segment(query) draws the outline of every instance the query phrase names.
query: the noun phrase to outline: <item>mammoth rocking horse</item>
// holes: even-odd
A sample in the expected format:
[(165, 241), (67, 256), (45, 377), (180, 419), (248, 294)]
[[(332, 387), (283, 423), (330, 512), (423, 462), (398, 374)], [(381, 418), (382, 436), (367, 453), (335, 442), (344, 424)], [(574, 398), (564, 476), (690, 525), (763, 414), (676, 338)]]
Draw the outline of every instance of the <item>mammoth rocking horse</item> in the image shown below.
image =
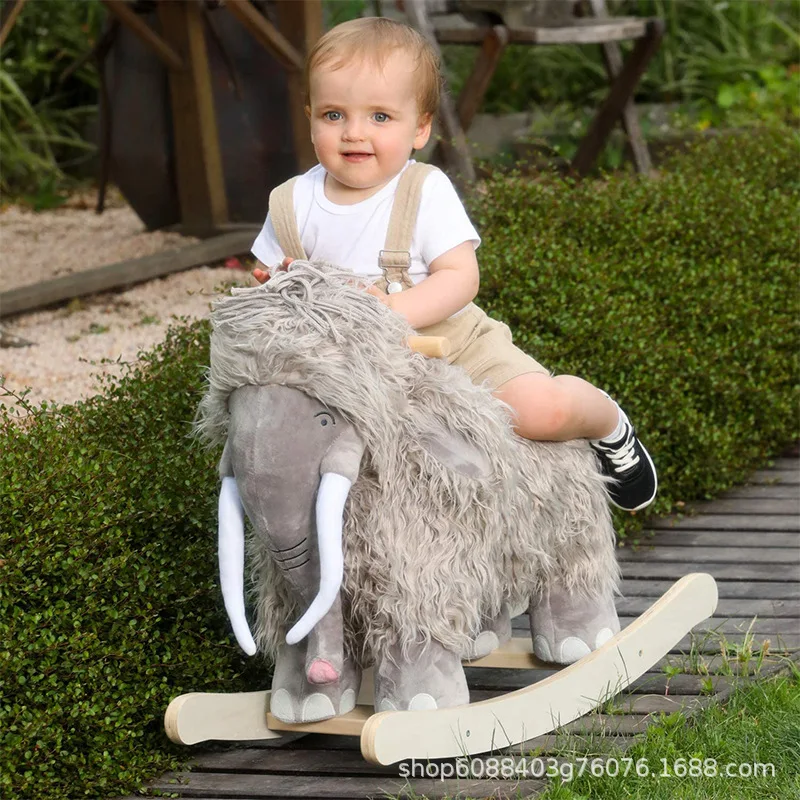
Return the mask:
[[(261, 287), (234, 290), (214, 306), (209, 386), (198, 413), (197, 431), (207, 442), (225, 444), (220, 466), (219, 551), (223, 595), (236, 639), (248, 655), (260, 650), (275, 660), (272, 691), (233, 694), (191, 693), (174, 699), (164, 716), (167, 733), (175, 742), (270, 739), (298, 730), (360, 736), (364, 758), (383, 765), (410, 758), (447, 758), (519, 743), (580, 717), (636, 680), (697, 624), (714, 613), (717, 595), (714, 580), (704, 573), (685, 576), (630, 626), (620, 632), (613, 602), (619, 576), (604, 482), (588, 444), (531, 442), (514, 435), (506, 407), (484, 387), (475, 386), (461, 369), (411, 350), (416, 340), (404, 320), (354, 284), (351, 272), (297, 260)], [(470, 704), (463, 666), (534, 668), (567, 663), (559, 672), (524, 689)], [(249, 555), (257, 619), (254, 638), (246, 621), (244, 599), (245, 517), (250, 520)], [(531, 639), (511, 639), (510, 615), (529, 606)]]
[[(515, 435), (508, 407), (447, 360), (447, 343), (419, 339), (406, 321), (364, 290), (350, 271), (300, 259), (259, 287), (236, 289), (213, 306), (209, 385), (198, 412), (195, 432), (210, 445), (224, 445), (220, 466), (219, 555), (223, 598), (238, 643), (250, 656), (259, 651), (275, 662), (271, 691), (234, 694), (191, 693), (174, 699), (165, 713), (165, 727), (171, 740), (188, 745), (207, 740), (264, 740), (299, 731), (360, 735), (363, 757), (375, 763), (456, 757), (518, 744), (578, 718), (630, 685), (717, 607), (716, 584), (708, 574), (686, 575), (640, 617), (621, 632), (614, 605), (619, 579), (606, 484), (588, 442), (534, 442)], [(470, 704), (464, 667), (551, 668), (564, 668), (529, 687)], [(247, 551), (256, 620), (252, 632), (245, 617), (244, 570)], [(511, 638), (510, 616), (528, 608), (531, 638)]]

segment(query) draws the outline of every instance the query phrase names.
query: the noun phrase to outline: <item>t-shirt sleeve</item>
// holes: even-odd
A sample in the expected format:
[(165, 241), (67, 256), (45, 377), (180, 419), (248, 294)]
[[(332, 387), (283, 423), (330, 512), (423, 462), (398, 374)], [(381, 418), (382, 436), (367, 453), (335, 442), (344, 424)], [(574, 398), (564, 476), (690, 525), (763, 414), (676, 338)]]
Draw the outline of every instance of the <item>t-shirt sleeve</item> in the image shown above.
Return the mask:
[(471, 222), (453, 184), (443, 172), (436, 170), (427, 177), (423, 185), (421, 201), (414, 233), (415, 243), (424, 262), (429, 264), (442, 254), (466, 241), (471, 241), (476, 250), (480, 243), (480, 237)]
[(268, 266), (277, 266), (282, 262), (285, 256), (279, 244), (269, 213), (268, 213), (263, 227), (252, 246), (251, 251), (259, 261)]

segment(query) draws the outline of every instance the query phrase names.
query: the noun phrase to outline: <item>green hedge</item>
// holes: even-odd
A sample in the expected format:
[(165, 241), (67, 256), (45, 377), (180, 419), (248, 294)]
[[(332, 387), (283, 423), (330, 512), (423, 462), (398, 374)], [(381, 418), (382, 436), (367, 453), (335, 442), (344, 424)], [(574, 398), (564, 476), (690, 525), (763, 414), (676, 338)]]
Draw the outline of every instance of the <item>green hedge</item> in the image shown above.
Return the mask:
[(215, 455), (206, 453), (187, 438), (202, 383), (202, 364), (207, 363), (208, 330), (202, 324), (174, 329), (166, 342), (105, 396), (80, 406), (39, 410), (25, 427), (3, 418), (0, 444), (0, 544), (4, 558), (0, 587), (0, 796), (26, 798), (108, 797), (133, 790), (144, 775), (158, 774), (188, 752), (168, 745), (162, 730), (163, 711), (171, 696), (198, 689), (233, 691), (257, 684), (260, 664), (249, 665), (250, 679), (243, 677), (244, 658), (229, 635), (219, 593), (215, 557)]
[[(530, 181), (500, 176), (488, 184), (486, 196), (474, 196), (468, 205), (484, 240), (479, 252), (482, 276), (480, 303), (515, 329), (517, 343), (555, 372), (579, 375), (610, 392), (626, 410), (656, 462), (661, 485), (659, 499), (646, 513), (666, 513), (679, 501), (711, 496), (739, 481), (798, 432), (798, 214), (800, 138), (788, 129), (771, 129), (752, 136), (721, 137), (669, 162), (656, 181), (615, 174), (603, 182), (566, 183), (554, 180)], [(638, 529), (637, 521), (618, 516), (627, 531)]]
[[(230, 636), (217, 586), (215, 550), (216, 453), (207, 453), (187, 438), (208, 357), (208, 326), (199, 323), (175, 328), (165, 343), (94, 401), (62, 409), (37, 408), (25, 425), (0, 416), (0, 687), (0, 796), (32, 798), (108, 797), (133, 791), (144, 780), (174, 766), (187, 752), (168, 745), (160, 726), (169, 698), (189, 690), (239, 690), (264, 686), (266, 664), (244, 660)], [(654, 182), (624, 176), (574, 185), (555, 179), (496, 178), (468, 200), (476, 223), (483, 234), (481, 303), (514, 326), (520, 343), (553, 369), (582, 375), (615, 393), (629, 410), (659, 465), (663, 489), (655, 510), (666, 511), (674, 501), (710, 495), (744, 476), (797, 433), (797, 244), (797, 136), (775, 131), (756, 138), (714, 142), (678, 160)], [(619, 519), (631, 531), (642, 519)]]

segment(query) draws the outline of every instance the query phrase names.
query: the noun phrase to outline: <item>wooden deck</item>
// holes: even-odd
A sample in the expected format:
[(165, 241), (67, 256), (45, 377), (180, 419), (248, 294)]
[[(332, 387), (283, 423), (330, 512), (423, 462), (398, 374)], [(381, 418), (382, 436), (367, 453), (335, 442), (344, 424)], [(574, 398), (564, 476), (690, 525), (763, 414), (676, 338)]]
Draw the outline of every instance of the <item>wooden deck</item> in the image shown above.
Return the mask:
[[(570, 754), (599, 754), (611, 746), (627, 748), (658, 713), (684, 709), (691, 713), (732, 689), (736, 672), (752, 671), (762, 657), (761, 676), (780, 668), (789, 652), (795, 660), (800, 650), (800, 460), (795, 453), (754, 474), (747, 483), (712, 502), (695, 505), (688, 514), (656, 521), (652, 526), (653, 537), (619, 550), (624, 579), (618, 608), (623, 627), (639, 615), (679, 577), (698, 570), (710, 573), (718, 582), (720, 600), (715, 616), (699, 627), (655, 667), (599, 712), (590, 714), (554, 733), (512, 748), (513, 754), (527, 754), (538, 748), (540, 754), (570, 761)], [(268, 798), (469, 797), (531, 797), (544, 787), (542, 780), (494, 780), (401, 778), (398, 765), (379, 768), (362, 759), (357, 737), (332, 737), (311, 734), (274, 744), (263, 742), (237, 746), (198, 747), (191, 772), (163, 775), (151, 789), (187, 798), (248, 798), (263, 800)], [(553, 673), (546, 670), (507, 670), (474, 668), (467, 671), (473, 701), (524, 687)], [(515, 635), (527, 635), (527, 616), (514, 619)], [(662, 671), (664, 666), (681, 667), (680, 673)]]

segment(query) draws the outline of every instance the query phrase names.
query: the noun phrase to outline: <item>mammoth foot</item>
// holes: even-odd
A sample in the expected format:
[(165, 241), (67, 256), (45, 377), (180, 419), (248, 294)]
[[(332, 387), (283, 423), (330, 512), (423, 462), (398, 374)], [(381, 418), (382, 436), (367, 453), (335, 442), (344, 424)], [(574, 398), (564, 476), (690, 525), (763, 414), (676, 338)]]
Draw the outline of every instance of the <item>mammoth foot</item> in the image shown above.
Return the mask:
[[(361, 680), (361, 672), (346, 659), (337, 680), (330, 682), (311, 682), (306, 674), (306, 646), (305, 641), (295, 645), (282, 645), (276, 660), (270, 702), (270, 712), (283, 722), (292, 723), (315, 722), (349, 712), (355, 707)], [(312, 677), (325, 677), (312, 670)]]
[(461, 654), (462, 659), (472, 661), (488, 655), (509, 640), (512, 634), (510, 613), (507, 606), (503, 605), (498, 615), (493, 618), (486, 617), (482, 620), (481, 631), (471, 643), (470, 647)]
[(410, 648), (405, 659), (399, 647), (391, 646), (376, 663), (374, 675), (375, 683), (375, 711), (410, 710), (425, 710), (450, 707), (469, 703), (469, 693), (464, 672), (459, 654), (447, 650), (434, 640), (424, 645), (415, 645)]
[(600, 647), (621, 629), (612, 597), (600, 598), (588, 598), (580, 594), (568, 592), (558, 585), (552, 585), (544, 590), (540, 599), (531, 603), (529, 613), (534, 654), (541, 660), (562, 664), (571, 664)]

